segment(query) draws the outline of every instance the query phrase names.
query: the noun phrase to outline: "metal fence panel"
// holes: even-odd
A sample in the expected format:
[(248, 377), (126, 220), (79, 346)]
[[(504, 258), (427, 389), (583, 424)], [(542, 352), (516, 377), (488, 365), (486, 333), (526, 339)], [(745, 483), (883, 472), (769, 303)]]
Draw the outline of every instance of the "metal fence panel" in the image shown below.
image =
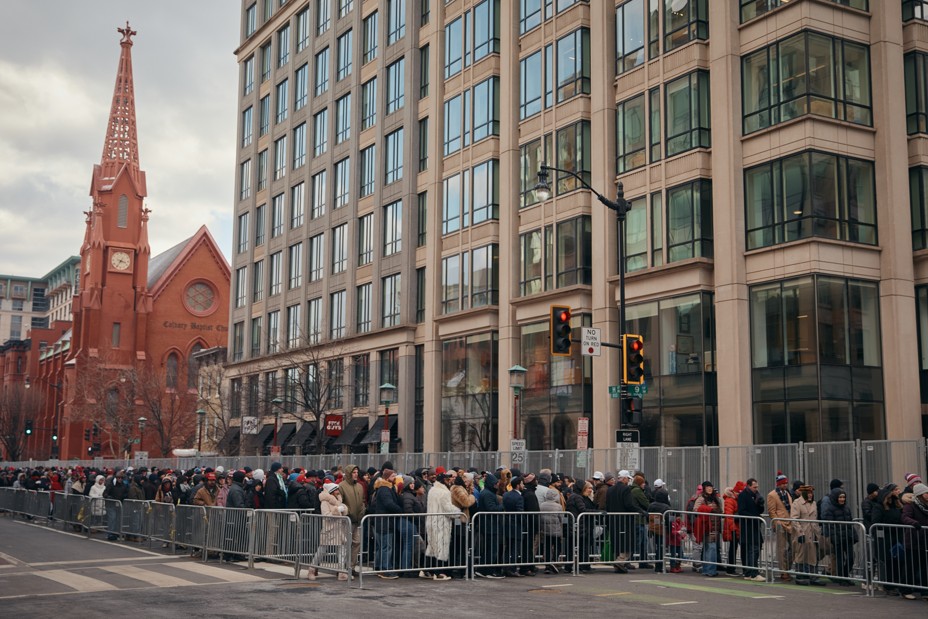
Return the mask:
[(848, 501), (855, 516), (860, 516), (859, 509), (860, 502), (864, 496), (861, 486), (858, 468), (858, 453), (857, 444), (853, 442), (834, 442), (830, 443), (802, 443), (802, 449), (804, 461), (803, 471), (805, 484), (814, 486), (817, 497), (823, 497), (829, 492), (830, 480), (837, 479), (842, 481), (848, 493)]
[[(453, 573), (465, 578), (468, 570), (469, 526), (461, 520), (461, 513), (453, 514), (428, 514), (424, 521), (428, 536), (434, 535), (431, 546), (420, 545), (422, 519), (413, 514), (369, 514), (362, 519), (360, 530), (362, 540), (360, 556), (359, 586), (363, 586), (363, 577), (373, 574), (391, 576), (397, 573), (409, 573), (422, 572), (423, 578), (434, 568), (436, 572), (448, 575)], [(441, 556), (435, 557), (437, 549)]]
[(684, 447), (680, 448), (664, 449), (662, 456), (664, 476), (662, 478), (667, 485), (672, 499), (672, 506), (683, 509), (691, 495), (696, 492), (696, 487), (706, 480), (706, 473), (703, 469), (702, 447)]
[(206, 541), (208, 524), (205, 506), (179, 505), (175, 507), (175, 545), (190, 549), (202, 550), (206, 545)]
[(150, 508), (148, 526), (148, 533), (151, 541), (160, 541), (163, 547), (171, 546), (173, 553), (174, 549), (176, 527), (175, 523), (176, 509), (174, 503), (152, 502)]
[(471, 549), (474, 574), (497, 576), (501, 572), (511, 574), (518, 569), (534, 571), (538, 565), (544, 565), (548, 571), (575, 571), (574, 549), (575, 541), (575, 522), (573, 513), (557, 511), (537, 512), (479, 512), (473, 518)]
[[(303, 540), (300, 529), (300, 517), (302, 513), (312, 513), (312, 510), (254, 510), (252, 526), (248, 533), (252, 536), (254, 542), (250, 547), (250, 563), (255, 557), (259, 557), (278, 562), (293, 563), (298, 574), (300, 557), (308, 553), (308, 548), (303, 546)], [(311, 538), (307, 538), (305, 543), (311, 543)]]
[(575, 537), (575, 553), (576, 563), (580, 572), (588, 571), (594, 564), (609, 564), (616, 565), (620, 562), (627, 562), (634, 551), (635, 532), (640, 515), (635, 513), (584, 512), (576, 518)]
[(928, 532), (924, 527), (917, 530), (905, 525), (874, 524), (870, 530), (870, 542), (872, 583), (888, 593), (894, 592), (903, 595), (912, 595), (919, 590), (923, 595), (928, 594)]
[(306, 566), (310, 579), (314, 579), (320, 570), (338, 573), (340, 580), (349, 580), (351, 569), (350, 555), (352, 531), (351, 520), (346, 516), (323, 516), (318, 514), (302, 513), (300, 517), (300, 554), (297, 566)]
[(767, 582), (769, 576), (763, 556), (764, 543), (767, 538), (767, 525), (764, 518), (678, 510), (669, 510), (663, 514), (649, 514), (649, 534), (663, 542), (658, 558), (663, 561), (666, 571), (675, 572), (682, 571), (682, 562), (689, 562), (706, 576), (714, 576), (721, 569), (733, 575), (740, 566), (744, 577)]
[(123, 501), (121, 510), (122, 522), (121, 527), (122, 533), (128, 537), (148, 537), (149, 533), (148, 528), (149, 518), (149, 514), (151, 510), (149, 502), (145, 501), (131, 500), (127, 500)]
[(861, 467), (861, 476), (860, 483), (864, 486), (862, 494), (858, 495), (862, 499), (865, 494), (865, 488), (868, 483), (875, 483), (881, 486), (891, 481), (903, 487), (904, 475), (911, 472), (920, 472), (926, 469), (926, 464), (923, 453), (925, 440), (871, 441), (861, 441), (860, 453)]
[(243, 560), (249, 553), (249, 531), (254, 510), (250, 509), (215, 507), (205, 507), (207, 524), (206, 544), (203, 554), (204, 561), (208, 560), (210, 552), (218, 553), (220, 559), (237, 560)]

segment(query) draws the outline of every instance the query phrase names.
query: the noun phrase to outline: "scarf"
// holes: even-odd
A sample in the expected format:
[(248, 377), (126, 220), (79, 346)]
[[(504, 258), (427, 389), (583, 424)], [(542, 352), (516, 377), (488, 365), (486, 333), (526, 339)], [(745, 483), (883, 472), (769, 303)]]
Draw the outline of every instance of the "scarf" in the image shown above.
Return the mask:
[(788, 492), (784, 489), (777, 488), (776, 490), (777, 494), (787, 511), (789, 511), (791, 507), (791, 498)]
[(924, 504), (917, 496), (913, 502), (917, 509), (926, 517), (928, 517), (928, 505)]

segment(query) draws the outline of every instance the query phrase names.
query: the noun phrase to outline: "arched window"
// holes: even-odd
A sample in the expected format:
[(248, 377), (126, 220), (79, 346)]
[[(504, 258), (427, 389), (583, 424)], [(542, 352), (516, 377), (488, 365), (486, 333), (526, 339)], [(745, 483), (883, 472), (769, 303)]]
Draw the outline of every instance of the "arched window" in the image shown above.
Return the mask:
[(198, 364), (194, 357), (195, 354), (203, 350), (203, 346), (198, 341), (192, 348), (188, 357), (187, 372), (187, 385), (188, 389), (196, 389), (198, 385)]
[(128, 203), (128, 199), (126, 195), (122, 194), (119, 199), (118, 203), (117, 220), (117, 226), (120, 228), (127, 228)]
[(177, 387), (179, 359), (177, 354), (172, 352), (167, 358), (166, 367), (166, 386), (170, 389), (174, 389)]

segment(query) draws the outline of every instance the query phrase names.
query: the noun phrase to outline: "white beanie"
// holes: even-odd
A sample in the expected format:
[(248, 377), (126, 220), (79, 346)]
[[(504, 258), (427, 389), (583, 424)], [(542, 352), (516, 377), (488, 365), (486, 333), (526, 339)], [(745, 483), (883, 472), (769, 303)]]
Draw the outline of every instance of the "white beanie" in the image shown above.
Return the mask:
[(219, 474), (226, 472), (223, 466), (217, 466), (215, 470), (216, 473)]
[(263, 482), (265, 479), (265, 472), (261, 469), (255, 469), (252, 473), (253, 479), (259, 482)]
[(325, 491), (329, 493), (330, 494), (336, 490), (338, 491), (339, 487), (336, 483), (328, 482), (330, 483), (325, 483), (323, 487)]

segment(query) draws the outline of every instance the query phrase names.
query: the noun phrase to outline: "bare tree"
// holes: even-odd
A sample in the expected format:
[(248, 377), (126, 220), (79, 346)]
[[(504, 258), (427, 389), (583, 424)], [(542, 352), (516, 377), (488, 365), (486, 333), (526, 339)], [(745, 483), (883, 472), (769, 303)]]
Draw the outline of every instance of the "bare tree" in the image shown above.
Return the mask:
[(136, 427), (140, 403), (136, 397), (135, 383), (131, 379), (132, 370), (122, 369), (110, 366), (103, 357), (81, 357), (78, 362), (81, 367), (75, 374), (74, 395), (72, 402), (72, 419), (79, 421), (90, 422), (102, 433), (109, 452), (115, 455), (128, 449)]
[(461, 380), (455, 388), (456, 393), (451, 405), (454, 406), (454, 399), (460, 406), (460, 418), (455, 421), (452, 426), (451, 439), (452, 445), (447, 448), (456, 451), (493, 451), (497, 450), (496, 441), (498, 415), (496, 409), (497, 392), (486, 389), (482, 389), (478, 391), (469, 391), (466, 380)]
[(4, 448), (8, 459), (14, 461), (20, 460), (26, 446), (27, 437), (25, 431), (26, 419), (35, 419), (42, 408), (43, 400), (41, 394), (34, 390), (27, 390), (23, 384), (15, 384), (4, 387), (0, 393), (0, 443)]
[(177, 374), (169, 375), (147, 363), (124, 374), (137, 402), (147, 418), (147, 425), (156, 436), (161, 455), (166, 456), (173, 446), (187, 446), (193, 440), (196, 424), (195, 407), (197, 403), (197, 394), (187, 389), (186, 385), (180, 385)]
[[(216, 447), (221, 455), (236, 455), (237, 449), (226, 440), (232, 433), (241, 427), (231, 425), (232, 418), (231, 401), (230, 395), (227, 391), (227, 381), (223, 363), (214, 363), (202, 364), (199, 369), (199, 377), (197, 395), (197, 408), (205, 412), (205, 421), (212, 423), (217, 437)], [(199, 431), (205, 432), (205, 427)]]

